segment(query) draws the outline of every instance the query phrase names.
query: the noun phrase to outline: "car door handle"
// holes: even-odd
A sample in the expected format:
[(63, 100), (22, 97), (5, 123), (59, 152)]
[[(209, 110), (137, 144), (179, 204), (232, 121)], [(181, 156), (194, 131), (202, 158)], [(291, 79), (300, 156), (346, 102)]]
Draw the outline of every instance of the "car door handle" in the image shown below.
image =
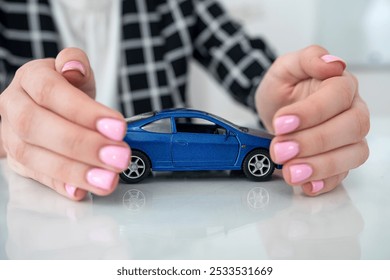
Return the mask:
[(188, 142), (187, 141), (183, 141), (179, 140), (180, 141), (175, 141), (178, 145), (185, 146), (189, 145), (188, 144)]

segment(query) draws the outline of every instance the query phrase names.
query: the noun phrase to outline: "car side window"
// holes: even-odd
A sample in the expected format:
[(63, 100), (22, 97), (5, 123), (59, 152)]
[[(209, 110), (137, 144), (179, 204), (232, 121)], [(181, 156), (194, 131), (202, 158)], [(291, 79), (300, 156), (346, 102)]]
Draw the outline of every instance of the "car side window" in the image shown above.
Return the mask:
[(142, 129), (149, 132), (158, 133), (171, 133), (172, 131), (171, 121), (170, 118), (163, 118), (147, 124), (142, 127)]
[(221, 126), (210, 121), (205, 119), (199, 118), (187, 118), (183, 117), (181, 118), (175, 118), (176, 131), (180, 133), (198, 133), (211, 134), (226, 135), (226, 129)]

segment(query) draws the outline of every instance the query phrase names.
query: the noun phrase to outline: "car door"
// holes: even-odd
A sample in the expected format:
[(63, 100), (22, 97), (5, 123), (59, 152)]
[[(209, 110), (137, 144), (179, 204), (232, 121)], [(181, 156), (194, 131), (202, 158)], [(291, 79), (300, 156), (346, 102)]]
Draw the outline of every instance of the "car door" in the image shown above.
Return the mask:
[(142, 133), (142, 137), (138, 136), (139, 141), (137, 142), (137, 146), (135, 147), (144, 152), (145, 152), (152, 162), (153, 169), (158, 170), (162, 168), (172, 167), (171, 149), (172, 127), (171, 122), (171, 118), (168, 117), (155, 120), (146, 124), (141, 127)]
[(236, 136), (228, 130), (230, 128), (203, 118), (174, 118), (174, 122), (176, 131), (172, 134), (172, 159), (174, 167), (179, 167), (199, 169), (216, 169), (234, 165), (239, 151), (239, 143)]

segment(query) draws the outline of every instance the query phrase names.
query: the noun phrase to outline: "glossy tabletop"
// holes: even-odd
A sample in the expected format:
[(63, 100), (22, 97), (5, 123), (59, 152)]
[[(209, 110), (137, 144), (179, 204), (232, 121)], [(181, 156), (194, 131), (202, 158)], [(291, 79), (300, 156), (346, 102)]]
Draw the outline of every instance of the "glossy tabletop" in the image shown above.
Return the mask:
[(390, 118), (372, 118), (372, 129), (368, 138), (371, 149), (371, 155), (367, 163), (359, 169), (351, 171), (349, 177), (333, 192), (314, 198), (304, 196), (298, 188), (294, 189), (285, 184), (281, 177), (276, 173), (271, 181), (259, 183), (249, 181), (240, 174), (230, 174), (226, 172), (159, 173), (137, 185), (120, 184), (115, 192), (107, 197), (90, 196), (82, 202), (73, 202), (58, 195), (49, 189), (31, 180), (23, 178), (12, 172), (5, 161), (0, 161), (1, 170), (0, 181), (0, 259), (390, 259), (390, 191), (389, 187), (390, 147)]

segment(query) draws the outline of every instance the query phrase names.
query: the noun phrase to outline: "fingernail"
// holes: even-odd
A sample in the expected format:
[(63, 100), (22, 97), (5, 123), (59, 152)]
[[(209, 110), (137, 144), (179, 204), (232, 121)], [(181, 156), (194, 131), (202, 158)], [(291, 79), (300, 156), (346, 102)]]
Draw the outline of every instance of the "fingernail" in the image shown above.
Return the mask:
[(123, 140), (123, 136), (125, 131), (125, 123), (116, 119), (106, 118), (104, 118), (97, 121), (97, 130), (102, 134), (110, 139), (114, 140), (119, 141)]
[(70, 61), (66, 63), (62, 66), (61, 73), (63, 73), (67, 71), (79, 71), (84, 77), (86, 73), (84, 66), (83, 65), (83, 64), (78, 61)]
[(102, 169), (96, 168), (92, 168), (87, 174), (87, 179), (88, 183), (98, 188), (105, 190), (109, 190), (111, 187), (116, 174), (113, 172)]
[(77, 189), (75, 186), (69, 184), (65, 184), (65, 187), (66, 191), (70, 197), (75, 197), (75, 193)]
[(285, 134), (293, 131), (299, 126), (300, 122), (298, 117), (293, 115), (285, 115), (287, 116), (282, 116), (275, 119), (274, 124), (275, 133), (276, 135)]
[(313, 181), (311, 182), (312, 186), (312, 193), (316, 193), (320, 191), (324, 188), (324, 181), (320, 180), (316, 181)]
[(305, 164), (296, 164), (298, 165), (293, 165), (289, 168), (291, 180), (292, 183), (296, 183), (301, 182), (307, 179), (312, 175), (313, 171), (311, 167), (309, 165)]
[(299, 152), (299, 147), (298, 143), (291, 141), (287, 141), (285, 142), (280, 142), (275, 144), (274, 147), (274, 151), (277, 163), (283, 163), (288, 160), (296, 156)]
[(107, 146), (102, 148), (99, 152), (99, 157), (104, 163), (116, 168), (123, 170), (124, 169), (128, 167), (130, 156), (130, 149), (125, 147), (111, 146)]
[(321, 58), (324, 62), (329, 63), (334, 62), (338, 62), (342, 63), (344, 68), (346, 68), (346, 62), (342, 59), (339, 57), (332, 55), (328, 54), (321, 57)]

